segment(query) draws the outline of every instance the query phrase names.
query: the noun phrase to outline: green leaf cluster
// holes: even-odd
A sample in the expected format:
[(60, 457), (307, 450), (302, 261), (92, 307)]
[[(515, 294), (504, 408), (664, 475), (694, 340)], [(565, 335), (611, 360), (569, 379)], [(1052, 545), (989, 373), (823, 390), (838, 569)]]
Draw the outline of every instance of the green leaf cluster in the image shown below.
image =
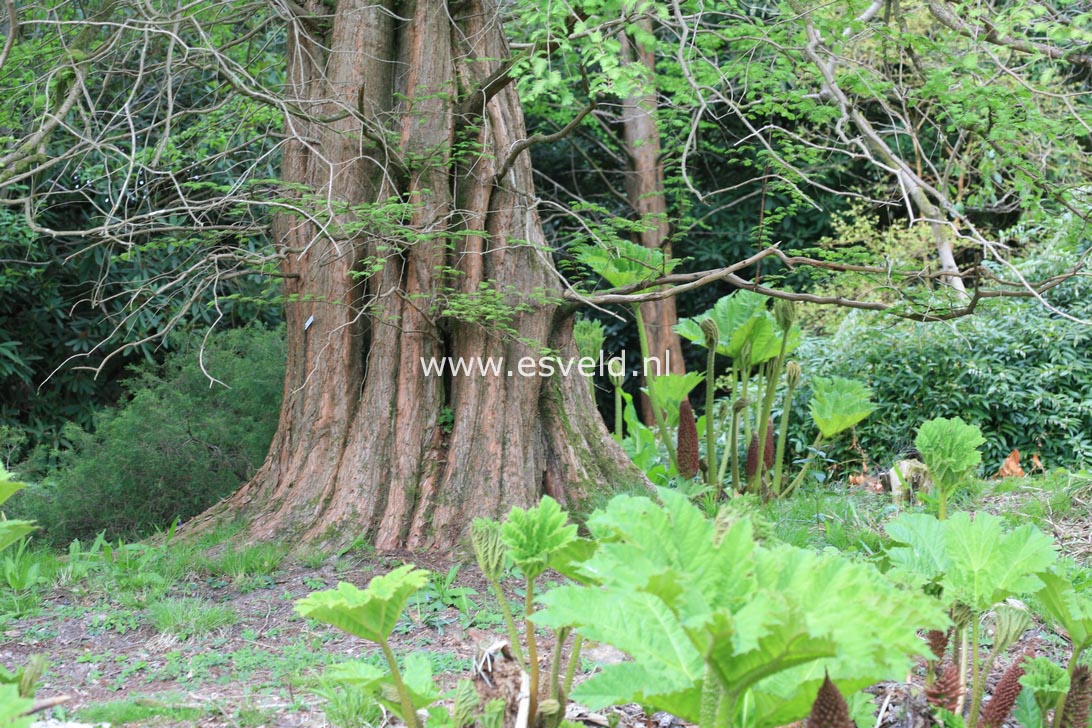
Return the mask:
[(981, 463), (981, 454), (978, 448), (986, 442), (978, 426), (966, 423), (959, 417), (949, 419), (938, 417), (923, 423), (914, 442), (937, 486), (950, 493)]
[(1055, 622), (1063, 627), (1071, 640), (1074, 653), (1078, 656), (1092, 645), (1092, 599), (1085, 593), (1076, 589), (1071, 581), (1053, 571), (1049, 571), (1038, 575), (1043, 586), (1036, 596), (1045, 611)]
[[(360, 690), (378, 702), (401, 719), (405, 720), (398, 690), (390, 671), (364, 661), (350, 661), (332, 665), (323, 672), (323, 680), (351, 687)], [(428, 706), (440, 699), (443, 695), (434, 681), (431, 661), (426, 653), (412, 653), (404, 657), (401, 674), (414, 706)]]
[(874, 411), (875, 406), (871, 401), (871, 391), (862, 383), (854, 380), (835, 376), (827, 378), (817, 376), (812, 378), (812, 396), (809, 409), (813, 420), (819, 429), (823, 439), (829, 439), (854, 426)]
[[(680, 319), (675, 328), (681, 337), (704, 346), (705, 336), (701, 328), (701, 322), (708, 318), (716, 322), (719, 333), (719, 340), (716, 350), (718, 354), (734, 359), (740, 356), (745, 343), (750, 343), (750, 363), (755, 366), (778, 356), (781, 349), (783, 335), (773, 316), (766, 308), (769, 298), (760, 294), (745, 290), (738, 290), (717, 300), (711, 309), (696, 317)], [(785, 354), (791, 353), (800, 343), (802, 330), (797, 326), (792, 326), (789, 331)]]
[(562, 586), (544, 595), (535, 622), (557, 628), (571, 625), (584, 637), (612, 644), (634, 659), (608, 668), (574, 690), (573, 697), (593, 708), (632, 700), (696, 722), (702, 718), (703, 691), (714, 694), (718, 715), (731, 725), (752, 728), (780, 725), (805, 715), (827, 670), (849, 691), (904, 672), (908, 655), (923, 651), (915, 630), (923, 625), (942, 626), (946, 620), (936, 601), (912, 590), (899, 589), (873, 567), (832, 553), (820, 554), (789, 546), (765, 547), (754, 542), (750, 520), (743, 518), (729, 525), (713, 523), (679, 492), (659, 490), (660, 503), (646, 497), (618, 496), (589, 519), (588, 527), (600, 546), (578, 569), (600, 587)]
[(340, 582), (335, 589), (315, 592), (296, 602), (296, 611), (301, 615), (336, 627), (348, 633), (376, 643), (384, 642), (393, 630), (409, 598), (428, 583), (428, 572), (407, 564), (371, 580), (367, 588), (363, 590), (348, 582)]
[(662, 250), (643, 246), (625, 239), (617, 237), (601, 245), (584, 245), (577, 251), (576, 258), (613, 287), (621, 287), (654, 280), (670, 273), (681, 262), (677, 259), (667, 259)]
[(918, 579), (939, 586), (945, 604), (962, 603), (981, 613), (1008, 597), (1036, 592), (1044, 587), (1043, 572), (1055, 563), (1057, 556), (1053, 540), (1029, 523), (1006, 532), (1001, 518), (982, 511), (973, 517), (965, 512), (958, 512), (944, 521), (927, 514), (904, 514), (886, 525), (885, 530), (897, 544), (887, 551), (891, 562)]
[(1070, 675), (1066, 670), (1049, 659), (1044, 657), (1038, 657), (1030, 659), (1025, 659), (1023, 665), (1025, 672), (1020, 678), (1019, 683), (1033, 695), (1040, 715), (1044, 714), (1069, 692), (1070, 686)]
[(534, 579), (547, 568), (551, 556), (565, 547), (576, 538), (577, 525), (568, 523), (568, 516), (554, 499), (545, 495), (538, 506), (526, 510), (517, 507), (512, 509), (502, 527), (501, 536), (508, 548), (510, 557), (529, 579)]
[[(0, 550), (4, 549), (30, 533), (36, 528), (34, 522), (22, 520), (10, 520), (6, 519), (0, 520)], [(13, 494), (26, 487), (26, 484), (13, 481), (12, 476), (4, 467), (0, 462), (0, 505), (4, 504)]]

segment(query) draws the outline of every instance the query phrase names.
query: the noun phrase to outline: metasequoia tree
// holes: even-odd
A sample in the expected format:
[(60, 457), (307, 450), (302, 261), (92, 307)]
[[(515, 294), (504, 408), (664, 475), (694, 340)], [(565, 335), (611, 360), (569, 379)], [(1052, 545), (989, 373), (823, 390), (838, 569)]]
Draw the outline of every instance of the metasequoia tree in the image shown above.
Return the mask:
[[(283, 537), (339, 543), (361, 535), (382, 548), (420, 548), (453, 544), (473, 517), (532, 503), (544, 493), (575, 504), (593, 489), (644, 482), (606, 433), (584, 383), (573, 376), (541, 377), (516, 365), (522, 357), (572, 356), (571, 322), (579, 304), (640, 304), (720, 282), (785, 298), (850, 306), (930, 321), (964, 315), (992, 296), (1040, 296), (1080, 270), (1081, 261), (1043, 281), (1026, 281), (965, 210), (990, 195), (963, 193), (970, 179), (1001, 199), (1014, 188), (1022, 210), (1047, 203), (1078, 211), (1086, 153), (1071, 137), (1086, 125), (1087, 90), (1062, 73), (1043, 89), (1026, 82), (1029, 70), (1003, 53), (1066, 70), (1086, 63), (1080, 33), (1039, 39), (1039, 20), (995, 14), (991, 33), (970, 13), (951, 18), (930, 4), (906, 21), (893, 3), (853, 3), (849, 15), (828, 4), (738, 8), (734, 3), (500, 7), (487, 0), (449, 0), (167, 4), (107, 0), (91, 8), (68, 3), (7, 9), (0, 69), (6, 105), (0, 112), (0, 203), (21, 213), (35, 234), (79, 240), (109, 260), (129, 260), (170, 245), (184, 251), (176, 264), (111, 295), (129, 297), (116, 329), (165, 296), (188, 304), (210, 295), (215, 309), (226, 281), (258, 271), (282, 284), (287, 321), (288, 367), (279, 426), (266, 461), (248, 483), (191, 527), (241, 516), (252, 539)], [(618, 59), (623, 29), (638, 29), (654, 10), (657, 49), (673, 58), (671, 92), (657, 108), (671, 110), (673, 174), (698, 199), (736, 194), (744, 183), (701, 188), (691, 166), (707, 130), (731, 116), (783, 187), (808, 202), (809, 191), (828, 190), (830, 167), (865, 169), (896, 191), (886, 200), (872, 187), (849, 193), (907, 207), (909, 219), (934, 229), (940, 262), (822, 259), (767, 245), (715, 269), (646, 276), (630, 286), (594, 291), (558, 270), (567, 240), (544, 234), (528, 150), (575, 134), (604, 99), (650, 108)], [(981, 66), (959, 64), (972, 91), (1004, 89), (1040, 126), (1005, 143), (999, 128), (952, 115), (937, 80), (957, 68), (895, 63), (907, 49), (888, 38), (982, 52)], [(578, 59), (587, 106), (552, 134), (527, 134), (519, 96), (564, 88), (572, 79), (551, 79), (551, 61), (568, 52)], [(876, 290), (861, 298), (779, 289), (751, 278), (763, 260), (867, 278)], [(425, 370), (445, 358), (501, 361), (498, 374), (451, 376)], [(512, 46), (504, 34), (505, 13), (518, 10), (526, 38)], [(613, 246), (577, 209), (565, 212), (591, 231), (581, 243)], [(74, 206), (80, 213), (67, 228), (49, 224), (48, 210)], [(991, 168), (990, 146), (1004, 151), (1021, 172)], [(1064, 171), (1028, 163), (1044, 156), (1069, 162)], [(976, 248), (961, 264), (954, 241)], [(1051, 28), (1086, 22), (1050, 17)]]
[[(292, 23), (287, 53), (289, 94), (302, 113), (289, 114), (282, 177), (318, 197), (329, 218), (279, 216), (276, 236), (290, 251), (283, 265), (288, 296), (289, 372), (280, 427), (266, 464), (225, 508), (245, 511), (259, 537), (302, 526), (305, 537), (364, 529), (380, 548), (452, 543), (472, 517), (531, 502), (546, 492), (563, 502), (579, 499), (592, 487), (635, 480), (620, 450), (611, 442), (581, 380), (530, 376), (443, 377), (425, 372), (421, 362), (443, 358), (502, 358), (507, 369), (543, 348), (573, 356), (569, 314), (558, 307), (560, 291), (534, 206), (528, 157), (511, 151), (525, 136), (519, 102), (499, 59), (509, 56), (495, 10), (479, 2), (405, 4), (396, 13), (380, 4), (341, 1), (324, 37), (316, 37), (303, 22)], [(360, 219), (400, 218), (391, 236), (382, 233), (389, 223), (361, 224)], [(490, 330), (486, 318), (503, 322)]]
[[(642, 44), (639, 40), (622, 31), (619, 36), (623, 57), (627, 63), (639, 65), (648, 77), (644, 94), (636, 91), (622, 101), (622, 120), (624, 147), (629, 163), (625, 186), (630, 205), (637, 217), (643, 224), (635, 235), (643, 246), (660, 250), (669, 258), (672, 252), (669, 237), (670, 229), (666, 199), (663, 160), (657, 117), (658, 96), (655, 90), (655, 54), (653, 49)], [(663, 364), (663, 373), (685, 373), (685, 363), (679, 337), (673, 328), (678, 322), (674, 296), (641, 303), (643, 325), (647, 327), (648, 355)], [(653, 38), (653, 22), (647, 15), (637, 19), (633, 26), (644, 37)], [(647, 396), (642, 402), (646, 421), (654, 421)]]

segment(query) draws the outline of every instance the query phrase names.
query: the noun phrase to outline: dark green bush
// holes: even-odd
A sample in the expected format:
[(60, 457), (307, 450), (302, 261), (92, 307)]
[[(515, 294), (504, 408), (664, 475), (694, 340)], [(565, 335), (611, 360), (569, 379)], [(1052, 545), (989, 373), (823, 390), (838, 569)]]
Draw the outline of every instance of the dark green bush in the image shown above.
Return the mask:
[(67, 433), (74, 445), (72, 449), (49, 458), (39, 450), (38, 461), (55, 460), (61, 464), (37, 473), (33, 458), (22, 467), (23, 475), (39, 481), (12, 501), (12, 512), (39, 521), (42, 537), (60, 543), (106, 531), (111, 537), (133, 537), (170, 524), (176, 518), (187, 519), (234, 491), (262, 462), (275, 430), (283, 388), (284, 356), (283, 332), (253, 328), (217, 332), (210, 337), (203, 354), (206, 371), (222, 383), (212, 382), (201, 369), (198, 354), (200, 339), (191, 341), (156, 370), (142, 370), (125, 383), (130, 394), (119, 407), (99, 415), (93, 434), (71, 425)]
[[(1046, 467), (1086, 468), (1092, 461), (1092, 327), (1061, 315), (1033, 299), (1019, 299), (983, 305), (976, 315), (950, 322), (917, 324), (869, 314), (850, 315), (835, 336), (808, 342), (799, 354), (806, 373), (835, 374), (862, 379), (872, 388), (878, 409), (856, 428), (859, 442), (873, 460), (883, 463), (911, 444), (921, 422), (940, 416), (957, 416), (980, 426), (988, 442), (983, 446), (985, 474), (995, 471), (1013, 448), (1021, 450), (1026, 470), (1032, 453), (1038, 453)], [(1068, 283), (1051, 298), (1054, 303), (1080, 319), (1092, 317), (1092, 284), (1079, 280)], [(846, 453), (837, 453), (834, 459), (850, 459)], [(807, 418), (804, 410), (797, 421)]]

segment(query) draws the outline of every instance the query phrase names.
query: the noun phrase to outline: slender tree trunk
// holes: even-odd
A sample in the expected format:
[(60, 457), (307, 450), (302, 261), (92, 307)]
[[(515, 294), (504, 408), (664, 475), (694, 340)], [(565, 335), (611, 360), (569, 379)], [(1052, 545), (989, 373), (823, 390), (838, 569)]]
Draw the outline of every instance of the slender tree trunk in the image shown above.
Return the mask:
[[(308, 215), (282, 215), (275, 224), (280, 239), (293, 251), (283, 266), (287, 281), (288, 369), (279, 427), (265, 464), (238, 493), (206, 514), (201, 523), (239, 515), (248, 522), (247, 537), (343, 543), (363, 535), (381, 549), (447, 547), (456, 541), (475, 516), (498, 516), (512, 506), (532, 505), (544, 493), (573, 505), (595, 489), (644, 481), (608, 434), (580, 377), (519, 376), (517, 363), (547, 347), (562, 357), (574, 356), (570, 314), (557, 305), (560, 288), (536, 213), (528, 155), (521, 156), (501, 180), (494, 177), (514, 143), (526, 136), (519, 99), (507, 83), (482, 86), (509, 53), (490, 0), (387, 2), (340, 0), (331, 28), (315, 38), (296, 22), (288, 48), (289, 79), (300, 113), (288, 119), (282, 177), (297, 190), (295, 202)], [(438, 376), (426, 374), (421, 363), (443, 357), (503, 360), (500, 376)], [(320, 0), (310, 0), (316, 17), (325, 12)], [(501, 327), (484, 317), (507, 314)]]
[[(630, 164), (626, 177), (626, 192), (635, 215), (646, 224), (637, 241), (646, 247), (662, 249), (666, 257), (670, 259), (671, 251), (659, 130), (656, 121), (657, 95), (652, 85), (646, 93), (632, 95), (623, 101), (622, 110), (624, 145)], [(678, 335), (673, 328), (678, 321), (674, 296), (640, 305), (648, 336), (649, 355), (661, 364), (661, 374), (685, 374), (685, 364)], [(650, 79), (654, 77), (655, 52), (640, 45), (623, 31), (620, 35), (623, 57), (626, 62), (640, 64), (646, 69)], [(644, 420), (652, 421), (651, 406), (647, 397), (641, 397)], [(645, 16), (636, 23), (650, 35), (653, 30), (651, 17)]]

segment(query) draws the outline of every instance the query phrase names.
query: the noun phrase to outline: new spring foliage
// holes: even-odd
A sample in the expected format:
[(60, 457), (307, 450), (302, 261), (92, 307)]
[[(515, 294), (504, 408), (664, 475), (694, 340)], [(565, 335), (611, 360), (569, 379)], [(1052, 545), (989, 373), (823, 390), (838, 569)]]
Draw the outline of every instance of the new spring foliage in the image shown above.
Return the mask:
[(593, 709), (616, 703), (638, 702), (696, 722), (701, 718), (703, 686), (713, 688), (731, 725), (753, 728), (781, 725), (806, 715), (827, 671), (850, 692), (906, 671), (909, 654), (921, 654), (927, 646), (916, 635), (917, 626), (943, 627), (947, 622), (938, 602), (916, 591), (896, 588), (871, 565), (853, 562), (837, 554), (820, 554), (786, 545), (766, 546), (755, 543), (749, 519), (714, 524), (680, 493), (661, 489), (659, 503), (647, 497), (619, 496), (589, 518), (588, 527), (600, 546), (578, 569), (599, 587), (561, 586), (540, 597), (545, 608), (533, 617), (540, 625), (577, 628), (586, 638), (608, 643), (628, 653), (634, 660), (611, 666), (574, 689), (573, 697)]

